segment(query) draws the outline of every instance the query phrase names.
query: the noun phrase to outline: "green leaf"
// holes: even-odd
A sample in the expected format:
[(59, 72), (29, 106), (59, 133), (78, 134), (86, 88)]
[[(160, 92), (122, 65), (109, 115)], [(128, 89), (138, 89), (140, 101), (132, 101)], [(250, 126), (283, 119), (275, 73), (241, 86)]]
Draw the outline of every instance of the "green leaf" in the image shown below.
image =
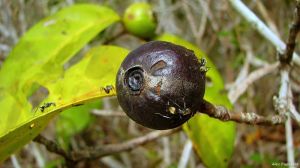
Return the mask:
[[(64, 73), (64, 64), (87, 43), (100, 32), (112, 24), (119, 20), (119, 16), (112, 10), (106, 7), (88, 4), (76, 5), (63, 9), (57, 13), (44, 19), (29, 30), (20, 40), (12, 50), (2, 67), (0, 71), (0, 105), (1, 109), (0, 114), (0, 162), (7, 157), (13, 152), (27, 143), (32, 139), (47, 125), (48, 121), (56, 115), (61, 109), (50, 114), (46, 113), (42, 115), (37, 115), (28, 100), (30, 96), (36, 88), (36, 85), (47, 87), (49, 83), (53, 82), (62, 77)], [(87, 94), (96, 97), (101, 97), (94, 92)], [(66, 108), (70, 106), (66, 103), (63, 107), (61, 104), (58, 108)], [(98, 92), (104, 96), (103, 90)], [(107, 94), (112, 96), (113, 93)]]
[(33, 113), (32, 117), (12, 129), (7, 133), (0, 137), (0, 161), (3, 160), (13, 152), (27, 143), (32, 139), (40, 132), (41, 132), (50, 120), (59, 113), (64, 110), (74, 106), (80, 106), (87, 102), (104, 97), (117, 95), (114, 89), (107, 93), (103, 88), (111, 84), (113, 89), (114, 88), (115, 80), (118, 69), (123, 60), (128, 53), (128, 50), (119, 47), (109, 46), (99, 46), (91, 49), (83, 59), (66, 71), (63, 78), (59, 79), (55, 82), (46, 84), (46, 88), (49, 90), (50, 94), (45, 102), (52, 102), (56, 104), (56, 106), (47, 107), (43, 113), (39, 110)]
[(62, 72), (64, 64), (89, 41), (99, 33), (113, 23), (119, 20), (119, 16), (115, 12), (108, 8), (94, 5), (83, 4), (81, 5), (75, 5), (64, 9), (52, 16), (47, 17), (33, 27), (24, 35), (13, 49), (6, 60), (0, 72), (0, 88), (10, 88), (11, 91), (22, 91), (28, 93), (27, 89), (31, 87), (32, 83), (36, 81), (42, 84), (57, 78), (58, 75)]
[(64, 78), (60, 79), (54, 83), (50, 83), (45, 85), (49, 91), (50, 95), (47, 101), (58, 101), (57, 105), (58, 104), (63, 106), (67, 104), (80, 102), (93, 97), (96, 99), (101, 95), (106, 96), (112, 96), (116, 94), (114, 89), (109, 93), (105, 93), (104, 88), (107, 86), (114, 86), (117, 72), (123, 60), (129, 51), (125, 49), (119, 47), (111, 46), (98, 46), (100, 47), (95, 47), (90, 50), (79, 63), (73, 66), (64, 74)]
[[(56, 102), (61, 105), (68, 104), (72, 106), (76, 104), (82, 104), (83, 102), (98, 98), (101, 95), (106, 96), (110, 96), (115, 95), (115, 90), (112, 90), (108, 95), (103, 89), (104, 87), (109, 86), (114, 86), (117, 72), (123, 60), (128, 53), (128, 50), (123, 49), (119, 47), (109, 46), (101, 46), (99, 47), (95, 47), (91, 49), (80, 62), (72, 67), (65, 73), (64, 78), (54, 83), (51, 83), (46, 86), (49, 89), (50, 95), (48, 99), (49, 101), (60, 100)], [(59, 133), (63, 136), (63, 139), (67, 139), (75, 133), (81, 131), (88, 123), (90, 119), (89, 113), (86, 113), (92, 108), (100, 104), (88, 104), (75, 109), (69, 109), (61, 114), (57, 125), (57, 129)], [(76, 126), (73, 124), (76, 123)]]
[[(227, 167), (234, 149), (235, 131), (235, 123), (231, 122), (222, 122), (213, 118), (201, 114), (196, 116), (189, 120), (187, 124), (185, 124), (184, 129), (192, 141), (195, 148), (197, 152), (207, 167), (213, 167), (211, 168), (220, 167)], [(232, 106), (224, 92), (224, 86), (223, 81), (219, 73), (214, 65), (206, 55), (198, 48), (192, 44), (178, 37), (169, 34), (165, 34), (157, 38), (157, 40), (168, 41), (185, 47), (194, 51), (198, 58), (205, 58), (207, 61), (207, 67), (209, 67), (207, 74), (206, 92), (204, 98), (208, 101), (214, 104), (220, 104), (225, 106), (230, 109)]]

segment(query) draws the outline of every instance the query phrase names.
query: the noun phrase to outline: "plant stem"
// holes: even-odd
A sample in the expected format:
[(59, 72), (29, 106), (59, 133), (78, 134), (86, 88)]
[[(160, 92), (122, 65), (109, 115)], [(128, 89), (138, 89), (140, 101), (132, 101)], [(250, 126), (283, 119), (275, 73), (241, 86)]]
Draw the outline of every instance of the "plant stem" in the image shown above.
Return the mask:
[(129, 140), (119, 144), (111, 144), (103, 146), (95, 147), (91, 149), (87, 149), (79, 151), (76, 151), (72, 152), (72, 158), (77, 161), (88, 159), (94, 159), (109, 155), (110, 155), (124, 151), (127, 151), (135, 148), (138, 146), (162, 137), (165, 136), (172, 134), (182, 129), (181, 128), (181, 127), (170, 130), (160, 131), (153, 131), (144, 136)]
[(200, 113), (203, 113), (208, 115), (211, 117), (218, 119), (222, 121), (231, 121), (253, 125), (274, 125), (281, 124), (285, 123), (286, 119), (286, 115), (275, 115), (266, 117), (258, 115), (259, 114), (249, 112), (247, 113), (240, 112), (238, 113), (234, 112), (229, 112), (229, 111), (226, 107), (217, 105), (214, 105), (209, 102), (205, 100), (204, 100), (203, 104), (202, 104), (200, 109), (201, 109)]
[(290, 64), (291, 60), (292, 60), (294, 51), (296, 44), (296, 38), (300, 28), (300, 1), (298, 0), (296, 2), (296, 7), (295, 9), (293, 22), (289, 30), (289, 36), (286, 45), (286, 49), (284, 54), (279, 56), (281, 57), (279, 58), (281, 63)]
[[(261, 35), (272, 43), (277, 49), (280, 54), (284, 54), (286, 47), (285, 43), (273, 32), (251, 11), (241, 0), (229, 0), (229, 1), (234, 8), (235, 8), (237, 12), (243, 16), (245, 20), (249, 22)], [(293, 54), (293, 61), (298, 65), (300, 65), (300, 58), (298, 54), (294, 53)]]

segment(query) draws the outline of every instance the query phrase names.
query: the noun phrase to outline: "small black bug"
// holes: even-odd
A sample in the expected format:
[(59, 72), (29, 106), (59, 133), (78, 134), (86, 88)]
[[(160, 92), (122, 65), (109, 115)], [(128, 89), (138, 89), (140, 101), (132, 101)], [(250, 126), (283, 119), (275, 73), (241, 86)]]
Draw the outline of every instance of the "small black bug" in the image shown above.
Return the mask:
[(107, 94), (109, 94), (112, 89), (113, 91), (114, 87), (112, 85), (108, 85), (102, 88), (105, 92)]
[(46, 108), (48, 108), (52, 106), (56, 107), (55, 106), (57, 105), (53, 102), (47, 102), (45, 103), (41, 106), (39, 108), (41, 112), (44, 112)]

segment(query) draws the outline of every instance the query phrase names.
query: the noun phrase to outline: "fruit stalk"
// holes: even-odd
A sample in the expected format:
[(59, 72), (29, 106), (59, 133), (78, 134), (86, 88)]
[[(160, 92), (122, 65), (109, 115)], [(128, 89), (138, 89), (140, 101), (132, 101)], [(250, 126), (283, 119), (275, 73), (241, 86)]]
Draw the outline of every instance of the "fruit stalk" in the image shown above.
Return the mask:
[(269, 116), (265, 117), (252, 112), (246, 112), (248, 113), (240, 112), (230, 112), (226, 107), (218, 105), (214, 105), (211, 103), (205, 100), (204, 99), (202, 104), (201, 104), (199, 108), (200, 110), (197, 112), (202, 113), (209, 115), (211, 117), (218, 119), (222, 121), (234, 121), (239, 123), (243, 123), (253, 125), (274, 125), (286, 123), (285, 122), (287, 118), (286, 115), (282, 114)]

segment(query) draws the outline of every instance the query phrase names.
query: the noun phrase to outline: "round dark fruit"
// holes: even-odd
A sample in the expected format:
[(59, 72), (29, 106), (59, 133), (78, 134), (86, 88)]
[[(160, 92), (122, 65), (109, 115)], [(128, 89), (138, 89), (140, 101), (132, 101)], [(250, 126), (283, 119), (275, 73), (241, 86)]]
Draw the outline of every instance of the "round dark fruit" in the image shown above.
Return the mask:
[(157, 41), (153, 41), (143, 45), (129, 53), (121, 65), (117, 75), (116, 87), (118, 100), (125, 113), (132, 119), (143, 126), (155, 129), (169, 129), (177, 127), (181, 125), (189, 119), (200, 109), (196, 108), (202, 103), (205, 90), (205, 77), (206, 69), (204, 60), (199, 61), (193, 51), (187, 49), (181, 46), (167, 42)]

